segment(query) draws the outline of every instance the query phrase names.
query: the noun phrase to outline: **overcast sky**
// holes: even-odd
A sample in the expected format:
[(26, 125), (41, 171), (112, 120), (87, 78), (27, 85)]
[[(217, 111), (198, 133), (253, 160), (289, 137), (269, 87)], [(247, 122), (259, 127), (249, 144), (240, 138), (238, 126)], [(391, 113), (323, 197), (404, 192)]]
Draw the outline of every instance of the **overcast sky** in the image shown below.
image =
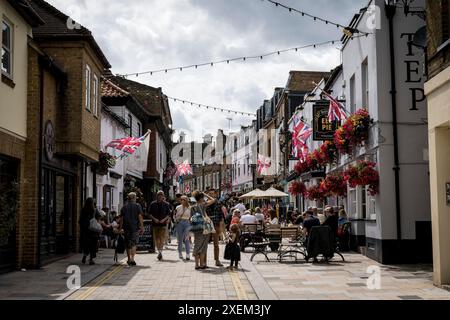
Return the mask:
[[(277, 7), (265, 0), (46, 0), (91, 30), (111, 64), (113, 73), (120, 74), (174, 67), (248, 55), (253, 55), (340, 38), (342, 34), (336, 27), (317, 22)], [(340, 63), (339, 43), (323, 47), (269, 57), (263, 60), (240, 62), (201, 68), (128, 78), (156, 87), (162, 87), (164, 93), (170, 96), (200, 103), (255, 113), (264, 100), (272, 98), (274, 87), (282, 87), (286, 84), (290, 70), (328, 71)], [(223, 128), (228, 133), (228, 114), (185, 106), (170, 101), (175, 130), (188, 132), (187, 139), (200, 139), (206, 133), (216, 134), (218, 128)], [(353, 15), (367, 4), (367, 0), (279, 0), (281, 2), (301, 10), (347, 25)], [(249, 125), (252, 118), (233, 115), (232, 131), (239, 129), (240, 125)]]

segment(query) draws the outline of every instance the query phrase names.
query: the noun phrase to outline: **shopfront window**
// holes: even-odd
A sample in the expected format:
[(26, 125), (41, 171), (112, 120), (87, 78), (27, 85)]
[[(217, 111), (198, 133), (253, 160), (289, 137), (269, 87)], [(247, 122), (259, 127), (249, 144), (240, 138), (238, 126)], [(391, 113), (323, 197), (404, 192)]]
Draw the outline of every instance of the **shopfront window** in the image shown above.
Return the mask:
[(16, 239), (16, 220), (17, 208), (18, 186), (18, 163), (8, 158), (0, 157), (0, 269), (8, 270), (13, 269), (15, 265)]

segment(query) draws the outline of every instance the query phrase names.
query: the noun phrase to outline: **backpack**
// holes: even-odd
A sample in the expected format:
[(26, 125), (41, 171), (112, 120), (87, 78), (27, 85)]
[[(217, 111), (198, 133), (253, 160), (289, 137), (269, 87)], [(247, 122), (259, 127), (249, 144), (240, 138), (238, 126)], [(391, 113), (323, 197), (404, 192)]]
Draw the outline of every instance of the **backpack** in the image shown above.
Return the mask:
[(206, 226), (205, 225), (206, 222), (202, 211), (198, 206), (195, 206), (191, 208), (192, 215), (191, 220), (191, 227), (190, 231), (193, 232), (202, 232), (204, 231)]

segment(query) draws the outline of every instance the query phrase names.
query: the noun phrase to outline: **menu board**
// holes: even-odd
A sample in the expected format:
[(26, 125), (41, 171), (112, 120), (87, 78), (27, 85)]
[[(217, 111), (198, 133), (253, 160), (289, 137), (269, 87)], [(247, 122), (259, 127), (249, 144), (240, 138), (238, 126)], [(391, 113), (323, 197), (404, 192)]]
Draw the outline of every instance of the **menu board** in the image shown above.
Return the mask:
[(151, 222), (150, 220), (144, 220), (144, 233), (139, 237), (139, 241), (137, 246), (137, 250), (139, 251), (143, 251), (154, 252), (154, 248), (152, 231)]

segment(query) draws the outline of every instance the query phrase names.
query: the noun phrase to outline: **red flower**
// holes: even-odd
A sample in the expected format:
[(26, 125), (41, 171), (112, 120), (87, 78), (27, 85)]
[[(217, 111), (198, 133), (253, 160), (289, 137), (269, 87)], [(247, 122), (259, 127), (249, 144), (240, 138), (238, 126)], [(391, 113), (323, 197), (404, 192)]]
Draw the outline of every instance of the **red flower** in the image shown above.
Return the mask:
[(334, 142), (336, 146), (340, 153), (345, 154), (350, 154), (355, 146), (360, 145), (364, 141), (368, 139), (369, 132), (371, 120), (370, 116), (367, 110), (363, 109), (359, 109), (355, 114), (348, 118), (345, 122), (340, 128), (336, 130), (334, 137)]
[(342, 173), (332, 174), (328, 175), (322, 183), (322, 188), (324, 192), (330, 195), (338, 196), (342, 197), (346, 196), (347, 192), (347, 183)]
[(289, 187), (289, 193), (294, 196), (303, 195), (306, 193), (306, 187), (304, 183), (303, 182), (295, 181), (291, 183)]
[(307, 188), (306, 195), (309, 200), (322, 200), (326, 198), (327, 196), (325, 192), (322, 189), (320, 184), (313, 186), (308, 189)]
[(359, 161), (356, 166), (350, 166), (344, 173), (344, 178), (348, 183), (350, 187), (354, 188), (359, 185), (362, 186), (368, 186), (368, 190), (370, 195), (374, 196), (379, 193), (379, 172), (375, 169), (376, 165), (375, 163), (366, 161)]
[(295, 172), (300, 175), (308, 171), (308, 167), (306, 162), (304, 162), (298, 161), (294, 168)]

